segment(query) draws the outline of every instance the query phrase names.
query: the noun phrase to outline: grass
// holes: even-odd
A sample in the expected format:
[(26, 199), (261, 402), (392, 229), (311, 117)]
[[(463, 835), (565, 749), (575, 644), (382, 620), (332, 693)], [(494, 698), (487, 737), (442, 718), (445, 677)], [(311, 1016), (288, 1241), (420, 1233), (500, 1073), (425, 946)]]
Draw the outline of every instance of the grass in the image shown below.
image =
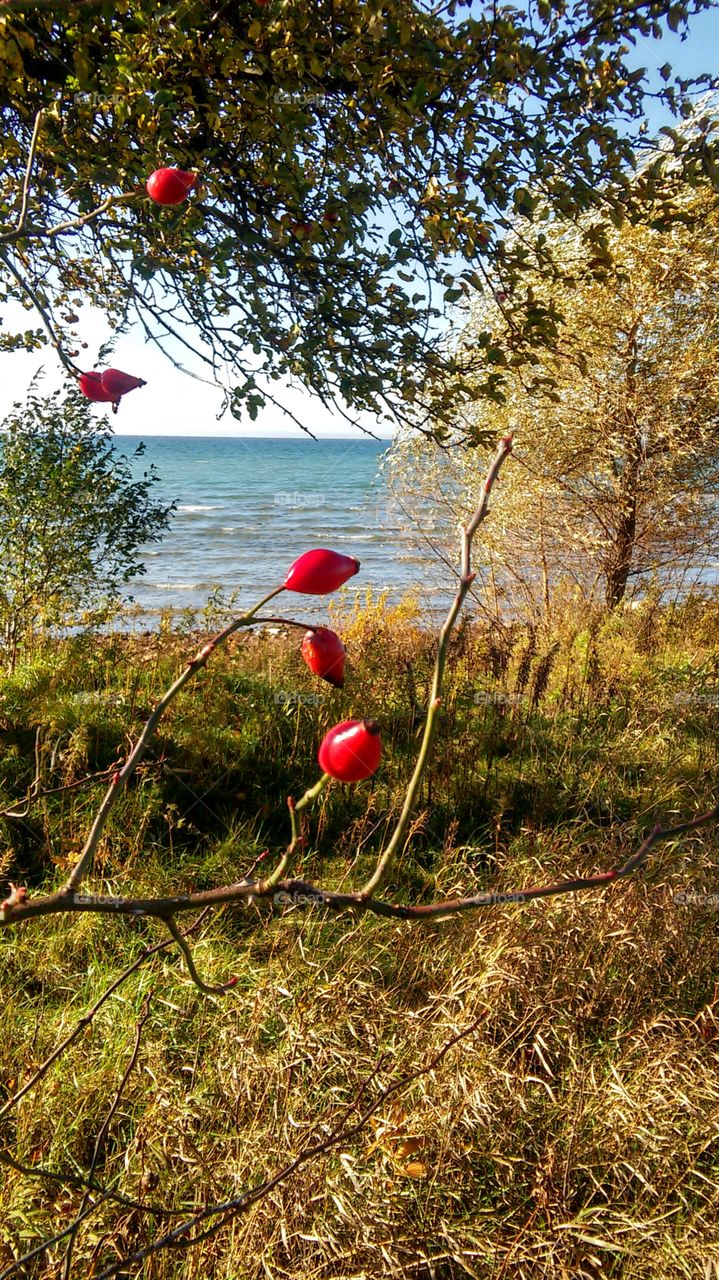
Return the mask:
[[(451, 1036), (483, 1014), (478, 1030), (383, 1106), (359, 1134), (303, 1167), (192, 1250), (166, 1249), (125, 1274), (156, 1280), (318, 1280), (368, 1277), (665, 1280), (719, 1275), (719, 1004), (716, 905), (676, 905), (678, 891), (719, 895), (718, 832), (708, 827), (680, 844), (659, 847), (636, 878), (591, 894), (506, 906), (425, 926), (263, 905), (220, 911), (203, 921), (192, 945), (206, 981), (238, 980), (225, 998), (199, 995), (175, 946), (154, 954), (126, 980), (37, 1085), (4, 1117), (2, 1146), (17, 1162), (56, 1173), (67, 1183), (3, 1167), (0, 1194), (0, 1271), (73, 1220), (104, 1122), (132, 1053), (137, 1022), (148, 992), (152, 999), (137, 1058), (97, 1153), (94, 1176), (101, 1185), (166, 1211), (157, 1215), (107, 1199), (79, 1227), (70, 1274), (85, 1279), (148, 1243), (199, 1208), (240, 1194), (328, 1135), (368, 1080), (364, 1100), (431, 1061)], [(655, 821), (676, 822), (716, 802), (719, 759), (719, 605), (711, 600), (679, 610), (639, 611), (617, 620), (563, 618), (532, 631), (518, 626), (500, 640), (478, 625), (461, 627), (452, 645), (440, 735), (413, 832), (386, 895), (416, 902), (483, 887), (501, 891), (619, 864)], [(288, 839), (286, 800), (315, 780), (315, 750), (326, 726), (356, 713), (377, 716), (387, 749), (377, 778), (354, 788), (330, 787), (311, 815), (309, 847), (297, 870), (330, 887), (361, 885), (398, 809), (416, 747), (435, 643), (411, 614), (371, 604), (334, 618), (347, 640), (352, 665), (344, 692), (320, 689), (297, 656), (297, 636), (244, 636), (220, 654), (168, 712), (145, 768), (115, 809), (98, 861), (93, 886), (114, 894), (187, 890), (235, 880), (265, 847), (276, 853)], [(39, 651), (0, 686), (0, 809), (16, 804), (32, 781), (38, 753), (44, 787), (67, 784), (118, 759), (193, 646), (187, 636), (117, 636)], [(0, 933), (3, 1033), (0, 1050), (0, 1108), (144, 947), (164, 938), (160, 924), (87, 917), (42, 920)], [(77, 853), (102, 791), (96, 786), (49, 795), (21, 818), (1, 818), (3, 876), (34, 891), (58, 886)], [(13, 1273), (38, 1280), (62, 1276), (64, 1240)], [(317, 705), (294, 697), (320, 693)]]

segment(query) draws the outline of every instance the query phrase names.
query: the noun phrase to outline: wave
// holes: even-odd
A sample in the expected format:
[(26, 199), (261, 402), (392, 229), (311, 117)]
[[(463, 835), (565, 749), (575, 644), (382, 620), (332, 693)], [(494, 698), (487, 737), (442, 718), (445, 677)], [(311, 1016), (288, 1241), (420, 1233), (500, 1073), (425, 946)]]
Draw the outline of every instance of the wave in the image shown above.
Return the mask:
[(174, 591), (185, 590), (208, 590), (218, 584), (212, 582), (184, 582), (180, 583), (174, 582), (161, 582), (153, 583), (143, 582), (142, 587), (154, 590), (170, 590)]
[(179, 504), (176, 509), (178, 512), (193, 513), (198, 513), (218, 510), (222, 510), (222, 504), (214, 505), (186, 504)]

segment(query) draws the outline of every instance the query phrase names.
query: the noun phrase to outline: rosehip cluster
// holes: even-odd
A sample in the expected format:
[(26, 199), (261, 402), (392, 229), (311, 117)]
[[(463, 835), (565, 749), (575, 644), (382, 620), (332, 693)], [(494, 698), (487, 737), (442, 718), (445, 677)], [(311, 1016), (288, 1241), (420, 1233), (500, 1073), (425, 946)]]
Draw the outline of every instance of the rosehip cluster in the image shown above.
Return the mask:
[[(342, 721), (329, 730), (319, 747), (318, 760), (324, 773), (342, 782), (357, 782), (372, 775), (380, 763), (382, 748), (379, 725), (372, 719)], [(326, 594), (335, 590), (359, 571), (359, 560), (325, 549), (315, 549), (300, 556), (289, 569), (283, 585), (285, 589), (307, 594)], [(331, 629), (321, 626), (307, 631), (302, 642), (302, 657), (312, 672), (339, 689), (344, 683), (345, 649), (340, 637)]]

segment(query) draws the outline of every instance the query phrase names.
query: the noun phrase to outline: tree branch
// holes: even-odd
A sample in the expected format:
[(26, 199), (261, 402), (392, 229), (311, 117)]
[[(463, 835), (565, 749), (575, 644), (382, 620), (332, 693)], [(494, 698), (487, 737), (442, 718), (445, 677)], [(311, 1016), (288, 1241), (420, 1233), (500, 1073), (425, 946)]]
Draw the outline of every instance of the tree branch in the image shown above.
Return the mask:
[(488, 512), (489, 499), (495, 479), (512, 448), (512, 435), (507, 435), (501, 441), (490, 464), (477, 508), (470, 522), (462, 532), (461, 559), (461, 573), (456, 594), (440, 634), (424, 731), (416, 766), (408, 787), (399, 820), (388, 845), (380, 857), (374, 872), (362, 890), (362, 897), (371, 897), (384, 879), (405, 839), (422, 780), (428, 763), (440, 707), (443, 678), (449, 639), (465, 598), (476, 576), (471, 572), (471, 549), (473, 537)]
[[(225, 1202), (208, 1206), (170, 1232), (159, 1238), (146, 1247), (111, 1265), (97, 1276), (95, 1280), (111, 1280), (118, 1275), (127, 1273), (127, 1267), (141, 1262), (168, 1247), (191, 1248), (213, 1235), (230, 1219), (246, 1211), (269, 1194), (276, 1186), (286, 1181), (302, 1166), (357, 1136), (376, 1112), (391, 1098), (423, 1076), (436, 1069), (453, 1047), (472, 1036), (486, 1016), (484, 1011), (469, 1027), (451, 1037), (428, 1062), (381, 1091), (377, 1099), (363, 1110), (354, 1124), (349, 1125), (345, 1122), (358, 1107), (368, 1083), (362, 1085), (354, 1101), (347, 1110), (344, 1121), (323, 1141), (304, 1147), (296, 1157), (279, 1171), (253, 1189)], [(211, 1218), (219, 1219), (206, 1231), (187, 1239), (188, 1233)]]
[(272, 591), (248, 612), (232, 622), (204, 646), (188, 664), (154, 709), (134, 747), (123, 766), (114, 776), (98, 812), (79, 859), (65, 886), (65, 892), (69, 894), (75, 890), (90, 870), (95, 852), (110, 813), (122, 788), (132, 775), (144, 754), (158, 724), (168, 706), (193, 676), (205, 666), (212, 653), (232, 634), (241, 627), (249, 625), (255, 614), (265, 603), (285, 589), (283, 585)]

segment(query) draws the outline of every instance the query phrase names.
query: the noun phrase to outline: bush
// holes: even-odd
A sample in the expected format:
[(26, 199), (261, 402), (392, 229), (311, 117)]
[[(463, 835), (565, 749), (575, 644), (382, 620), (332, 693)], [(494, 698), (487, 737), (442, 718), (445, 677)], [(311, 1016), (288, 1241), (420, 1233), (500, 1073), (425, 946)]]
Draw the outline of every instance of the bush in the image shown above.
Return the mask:
[[(174, 504), (166, 508), (151, 496), (157, 477), (153, 466), (138, 480), (133, 480), (131, 464), (113, 449), (109, 428), (93, 418), (88, 404), (76, 392), (61, 401), (59, 391), (42, 399), (32, 385), (26, 406), (14, 405), (15, 412), (3, 421), (0, 457), (0, 559), (3, 569), (0, 591), (0, 646), (4, 647), (8, 667), (14, 668), (19, 648), (41, 631), (98, 621), (122, 595), (122, 587), (146, 568), (137, 555), (143, 543), (159, 541), (167, 527)], [(145, 445), (139, 444), (134, 456), (141, 455)]]

